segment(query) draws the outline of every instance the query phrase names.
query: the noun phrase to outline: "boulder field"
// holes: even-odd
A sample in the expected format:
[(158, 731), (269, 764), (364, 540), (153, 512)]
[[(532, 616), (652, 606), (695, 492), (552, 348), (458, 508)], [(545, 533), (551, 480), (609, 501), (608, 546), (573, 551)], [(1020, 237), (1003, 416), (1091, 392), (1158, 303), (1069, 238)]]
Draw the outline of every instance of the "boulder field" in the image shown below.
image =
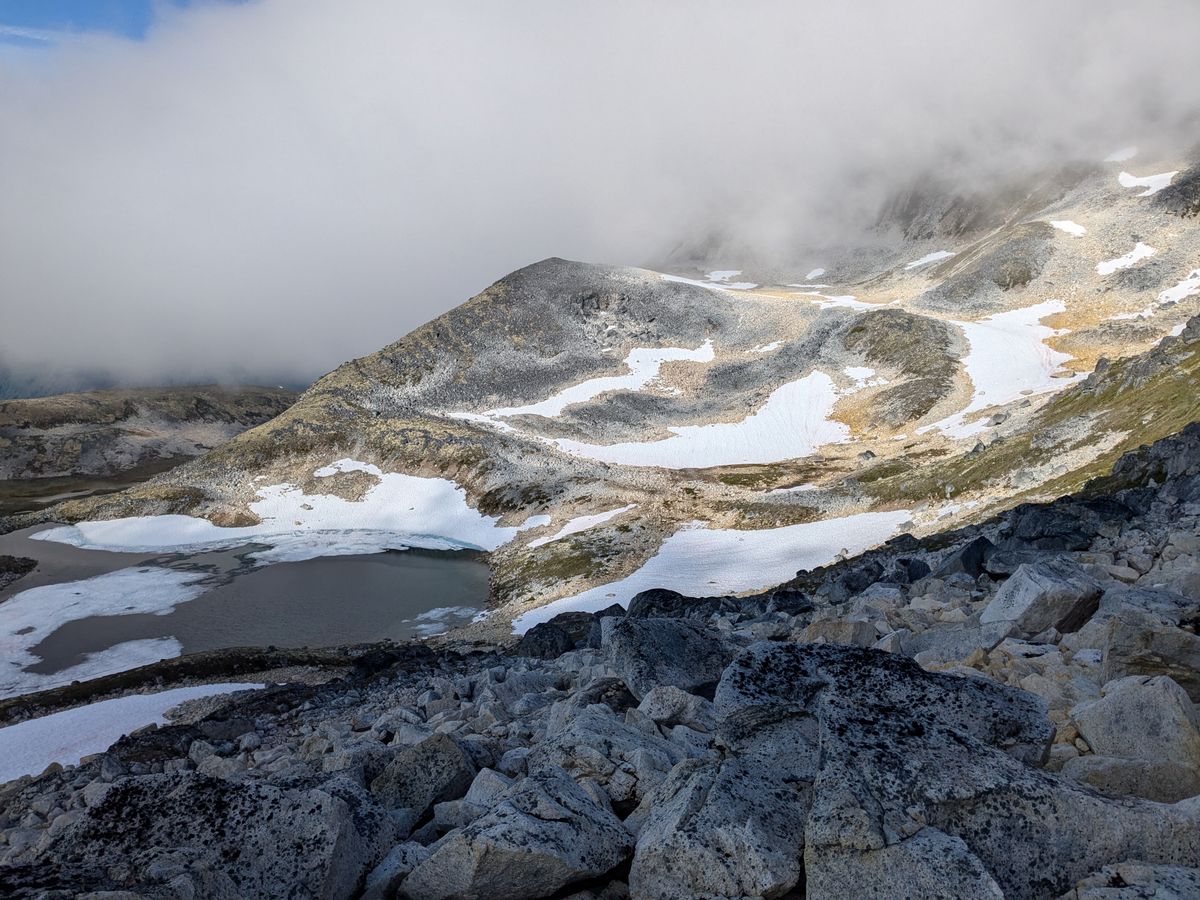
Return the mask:
[(514, 647), (382, 646), (343, 678), (320, 685), (281, 685), (235, 696), (199, 722), (147, 729), (70, 769), (58, 767), (0, 788), (0, 894), (7, 897), (174, 898), (668, 898), (695, 897), (1130, 898), (1200, 895), (1200, 429), (1189, 429), (1123, 458), (1110, 475), (1053, 504), (1021, 506), (978, 526), (919, 540), (906, 537), (755, 596), (695, 598), (655, 590), (597, 614), (568, 613), (530, 630)]

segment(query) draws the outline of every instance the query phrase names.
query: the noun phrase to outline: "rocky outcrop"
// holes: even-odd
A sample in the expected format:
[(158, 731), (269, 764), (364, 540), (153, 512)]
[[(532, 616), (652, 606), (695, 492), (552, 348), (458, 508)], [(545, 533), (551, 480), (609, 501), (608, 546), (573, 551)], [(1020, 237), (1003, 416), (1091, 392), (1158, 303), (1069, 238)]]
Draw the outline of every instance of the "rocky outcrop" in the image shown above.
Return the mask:
[(0, 554), (0, 589), (6, 587), (34, 569), (37, 564), (36, 560), (26, 557), (18, 557)]
[(98, 391), (0, 402), (0, 479), (22, 479), (58, 476), (110, 476), (161, 460), (196, 456), (244, 431), (279, 414), (295, 400), (297, 394), (281, 388), (212, 386)]

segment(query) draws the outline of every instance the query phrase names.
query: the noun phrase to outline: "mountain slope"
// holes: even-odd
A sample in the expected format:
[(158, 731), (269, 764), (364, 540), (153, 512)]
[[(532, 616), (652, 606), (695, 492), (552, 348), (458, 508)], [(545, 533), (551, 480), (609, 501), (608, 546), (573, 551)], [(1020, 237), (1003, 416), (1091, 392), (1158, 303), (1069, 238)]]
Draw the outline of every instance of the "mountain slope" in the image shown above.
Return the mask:
[(249, 427), (258, 425), (285, 409), (296, 396), (288, 390), (272, 388), (214, 386), (134, 389), (89, 392), (0, 402), (0, 479), (39, 478), (71, 475), (112, 475), (152, 459), (197, 456)]
[[(370, 532), (374, 546), (473, 546), (491, 550), (498, 614), (481, 628), (499, 628), (538, 605), (560, 598), (597, 609), (657, 578), (694, 593), (753, 590), (847, 551), (861, 550), (901, 529), (921, 534), (1010, 505), (1069, 492), (1131, 447), (1164, 436), (1196, 417), (1197, 328), (1185, 324), (1200, 308), (1200, 225), (1184, 201), (1157, 202), (1158, 173), (1187, 169), (1187, 159), (1076, 168), (982, 197), (925, 190), (890, 208), (880, 226), (894, 238), (785, 270), (663, 273), (550, 259), (515, 272), (466, 303), (381, 350), (320, 378), (288, 411), (191, 463), (121, 495), (63, 504), (52, 515), (66, 521), (177, 513), (207, 517), (204, 541), (271, 540), (296, 531), (320, 554), (323, 530), (351, 527)], [(169, 527), (121, 529), (90, 525), (57, 535), (80, 545), (168, 548), (181, 538)], [(449, 507), (466, 530), (435, 522)]]

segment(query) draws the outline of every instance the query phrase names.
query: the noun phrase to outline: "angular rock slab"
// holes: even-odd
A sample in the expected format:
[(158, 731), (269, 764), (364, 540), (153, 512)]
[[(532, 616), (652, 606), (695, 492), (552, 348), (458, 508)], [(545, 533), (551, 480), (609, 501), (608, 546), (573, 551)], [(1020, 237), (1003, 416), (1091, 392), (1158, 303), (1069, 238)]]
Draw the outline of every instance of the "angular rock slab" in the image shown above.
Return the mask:
[(371, 783), (370, 790), (384, 805), (412, 810), (414, 817), (419, 820), (436, 803), (460, 798), (468, 790), (477, 771), (471, 756), (447, 735), (436, 734), (415, 745), (398, 751), (391, 761)]
[(716, 684), (732, 654), (723, 641), (713, 632), (702, 626), (678, 619), (628, 617), (621, 619), (611, 618), (603, 620), (602, 646), (608, 665), (622, 677), (632, 694), (640, 701), (657, 685), (673, 685), (685, 691), (693, 692)]
[(1096, 754), (1121, 758), (1175, 762), (1200, 774), (1200, 716), (1184, 689), (1168, 676), (1128, 676), (1106, 684), (1101, 699), (1080, 704), (1072, 709), (1071, 714), (1082, 736)]
[(417, 865), (402, 884), (402, 895), (423, 900), (447, 898), (488, 898), (492, 900), (516, 900), (550, 896), (571, 883), (604, 875), (626, 859), (633, 847), (633, 837), (611, 811), (600, 806), (563, 771), (546, 770), (517, 782), (491, 811), (464, 828), (452, 831), (439, 841), (428, 858)]
[(631, 896), (638, 899), (673, 900), (680, 897), (777, 897), (794, 887), (801, 879), (805, 813), (809, 805), (810, 779), (796, 778), (770, 760), (732, 759), (719, 764), (691, 759), (675, 767), (663, 784), (647, 797), (626, 823), (638, 829), (638, 841), (629, 879)]
[[(807, 864), (806, 900), (840, 900), (852, 895), (857, 900), (890, 900), (898, 896), (921, 898), (970, 898), (974, 900), (1005, 900), (1005, 895), (980, 861), (961, 839), (927, 827), (910, 837), (876, 850), (864, 851), (849, 849), (826, 850), (819, 859)], [(848, 885), (853, 885), (852, 893), (847, 893)]]
[(1030, 638), (1052, 627), (1064, 633), (1078, 629), (1097, 609), (1103, 588), (1076, 563), (1066, 558), (1053, 558), (1046, 561), (1022, 564), (997, 592), (980, 617), (982, 626), (1009, 622), (1013, 633)]

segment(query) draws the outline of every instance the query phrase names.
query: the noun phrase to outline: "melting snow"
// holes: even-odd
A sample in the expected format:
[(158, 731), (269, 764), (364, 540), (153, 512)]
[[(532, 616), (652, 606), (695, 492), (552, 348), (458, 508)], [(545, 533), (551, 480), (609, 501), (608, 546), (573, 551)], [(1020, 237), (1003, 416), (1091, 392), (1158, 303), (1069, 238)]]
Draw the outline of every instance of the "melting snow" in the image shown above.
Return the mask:
[(796, 292), (801, 296), (810, 296), (818, 299), (812, 301), (823, 308), (842, 307), (856, 309), (875, 309), (875, 305), (857, 300), (854, 295), (845, 295), (831, 296), (809, 291)]
[(1123, 170), (1118, 177), (1119, 183), (1126, 188), (1143, 187), (1147, 189), (1136, 196), (1142, 197), (1148, 196), (1158, 192), (1169, 185), (1174, 176), (1179, 173), (1175, 171), (1142, 177), (1137, 177)]
[(1105, 158), (1104, 162), (1125, 162), (1135, 157), (1138, 152), (1137, 146), (1128, 146), (1115, 151)]
[(843, 369), (844, 373), (856, 383), (848, 392), (853, 392), (868, 387), (880, 386), (889, 384), (887, 378), (877, 377), (874, 369), (868, 367), (850, 366)]
[(1047, 347), (1044, 341), (1060, 332), (1039, 323), (1042, 318), (1065, 309), (1062, 300), (1049, 300), (1034, 306), (997, 314), (977, 322), (958, 322), (970, 346), (962, 362), (974, 387), (974, 394), (969, 404), (960, 412), (941, 421), (918, 429), (919, 434), (936, 428), (951, 437), (963, 438), (975, 435), (986, 427), (983, 420), (968, 424), (964, 421), (968, 415), (991, 406), (1009, 403), (1024, 395), (1047, 392), (1065, 387), (1072, 379), (1051, 377), (1070, 356)]
[(1052, 227), (1077, 237), (1082, 236), (1086, 233), (1086, 228), (1070, 220), (1050, 220)]
[(807, 483), (791, 487), (783, 488), (779, 488), (768, 491), (768, 494), (776, 495), (777, 494), (789, 494), (807, 492), (819, 490), (817, 485)]
[(814, 268), (805, 275), (806, 280), (809, 281), (824, 275), (826, 271), (824, 268)]
[(121, 737), (147, 725), (166, 723), (165, 712), (183, 702), (199, 698), (265, 687), (261, 684), (235, 683), (218, 683), (179, 688), (151, 694), (136, 694), (102, 701), (53, 713), (0, 729), (0, 784), (27, 775), (41, 774), (52, 762), (67, 766), (77, 765), (82, 758), (106, 750)]
[(782, 341), (775, 341), (770, 343), (753, 348), (750, 352), (755, 353), (764, 353), (771, 352), (782, 346)]
[[(524, 415), (537, 415), (547, 417), (557, 417), (570, 405), (586, 402), (604, 393), (618, 390), (639, 391), (658, 377), (662, 364), (669, 361), (711, 362), (714, 358), (713, 342), (709, 340), (693, 351), (681, 348), (638, 348), (630, 351), (624, 362), (630, 371), (626, 374), (594, 378), (560, 391), (540, 402), (523, 406), (492, 409), (481, 415), (483, 420)], [(454, 414), (462, 418), (473, 414)]]
[(1200, 293), (1200, 268), (1191, 271), (1188, 276), (1173, 287), (1163, 291), (1158, 295), (1157, 300), (1159, 304), (1178, 302), (1190, 296)]
[(562, 438), (553, 442), (563, 451), (588, 458), (630, 466), (658, 466), (666, 468), (705, 468), (724, 465), (769, 463), (806, 456), (823, 444), (843, 441), (850, 435), (847, 426), (828, 418), (838, 397), (832, 379), (823, 372), (815, 371), (806, 376), (775, 389), (759, 409), (739, 422), (670, 427), (673, 437), (655, 441), (621, 443), (609, 445), (588, 444)]
[(55, 674), (41, 674), (22, 671), (40, 661), (31, 650), (65, 623), (95, 616), (142, 614), (168, 615), (177, 605), (193, 600), (207, 589), (200, 584), (205, 574), (150, 567), (125, 569), (83, 580), (40, 586), (19, 592), (0, 604), (0, 658), (5, 663), (0, 672), (0, 699), (123, 670), (179, 654), (180, 646), (174, 639), (131, 641), (91, 655), (83, 662)]
[(640, 591), (652, 588), (667, 588), (692, 596), (709, 596), (763, 589), (792, 577), (798, 569), (809, 569), (832, 561), (843, 551), (852, 555), (881, 543), (909, 518), (908, 510), (857, 514), (841, 518), (761, 530), (710, 529), (696, 523), (671, 535), (647, 563), (625, 579), (556, 601), (515, 618), (513, 630), (520, 634), (564, 611), (597, 611), (615, 603), (626, 603)]
[(707, 277), (709, 281), (718, 282), (726, 282), (731, 278), (741, 274), (741, 270), (716, 270), (708, 273)]
[(596, 514), (580, 516), (570, 520), (556, 533), (548, 537), (539, 538), (532, 541), (527, 545), (531, 548), (542, 546), (567, 536), (587, 530), (618, 516), (635, 508), (637, 504), (630, 504), (622, 507)]
[(414, 630), (420, 637), (428, 637), (443, 633), (448, 630), (454, 620), (459, 620), (464, 623), (476, 619), (480, 611), (472, 607), (442, 607), (428, 610), (411, 619), (404, 619), (404, 623), (414, 623)]
[(930, 263), (951, 257), (956, 254), (948, 251), (935, 251), (905, 265), (905, 269), (909, 270), (926, 265)]
[(674, 275), (662, 274), (663, 280), (689, 284), (721, 291), (742, 290), (748, 290), (758, 287), (757, 283), (743, 282), (711, 281), (703, 281)]
[[(228, 528), (217, 526), (205, 519), (181, 515), (150, 516), (86, 522), (49, 529), (32, 536), (89, 549), (154, 552), (202, 548), (228, 548), (252, 542), (271, 544), (277, 551), (260, 554), (261, 561), (299, 560), (321, 556), (408, 548), (492, 550), (512, 539), (524, 527), (533, 527), (540, 519), (536, 517), (521, 527), (500, 527), (497, 518), (486, 516), (468, 505), (465, 491), (451, 480), (380, 472), (379, 482), (366, 491), (361, 500), (352, 501), (330, 494), (307, 494), (290, 483), (258, 488), (259, 501), (250, 504), (250, 510), (262, 520), (260, 525)], [(343, 471), (380, 471), (346, 458), (316, 471), (322, 478)]]
[(1142, 242), (1137, 242), (1133, 250), (1123, 256), (1114, 259), (1101, 262), (1096, 265), (1096, 271), (1102, 275), (1108, 275), (1119, 269), (1129, 268), (1142, 259), (1152, 256), (1158, 251)]
[[(1110, 316), (1108, 320), (1134, 320), (1155, 315), (1161, 305), (1180, 302), (1190, 296), (1200, 293), (1200, 269), (1194, 269), (1182, 280), (1178, 284), (1159, 293), (1155, 302), (1140, 311), (1128, 313), (1121, 313)], [(1183, 329), (1179, 331), (1173, 331), (1172, 335), (1177, 335)]]

